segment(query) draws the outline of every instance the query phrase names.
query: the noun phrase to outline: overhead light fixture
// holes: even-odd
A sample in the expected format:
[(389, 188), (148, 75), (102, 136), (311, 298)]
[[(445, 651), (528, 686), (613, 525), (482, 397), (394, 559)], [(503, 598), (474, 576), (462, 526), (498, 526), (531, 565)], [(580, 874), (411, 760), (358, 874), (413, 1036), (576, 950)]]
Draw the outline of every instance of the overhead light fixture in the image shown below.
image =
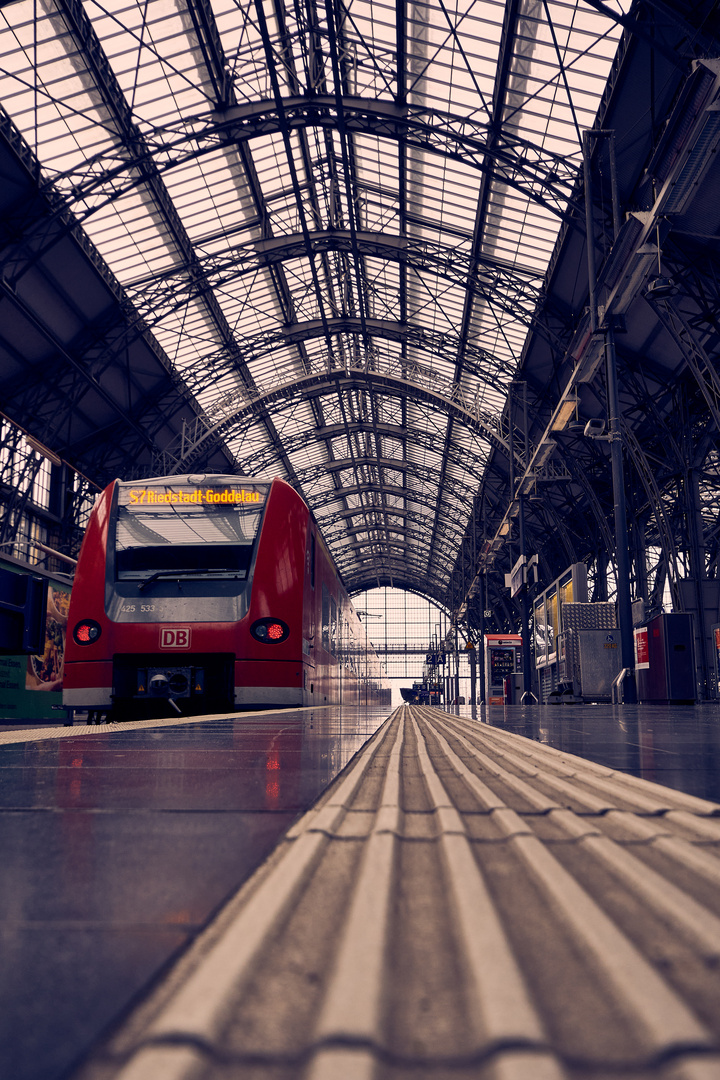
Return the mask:
[(578, 404), (578, 399), (576, 395), (564, 399), (560, 404), (551, 422), (550, 431), (561, 431), (565, 429), (576, 412)]
[[(669, 133), (675, 136), (674, 145), (668, 145), (668, 140), (663, 140), (666, 162), (674, 151), (675, 169), (671, 172), (662, 195), (666, 195), (662, 213), (682, 214), (697, 191), (701, 180), (712, 163), (720, 137), (720, 112), (717, 107), (718, 99), (718, 64), (712, 60), (696, 61), (696, 66), (675, 106), (667, 125)], [(705, 104), (688, 130), (686, 118), (690, 110), (688, 106), (693, 95), (697, 100), (704, 96)], [(709, 91), (705, 91), (702, 84), (713, 87)]]
[(549, 439), (541, 443), (536, 452), (534, 460), (534, 465), (537, 469), (541, 467), (547, 462), (554, 452), (557, 446), (556, 441)]
[(677, 294), (678, 288), (671, 279), (660, 275), (649, 281), (644, 295), (649, 299), (661, 299), (668, 298)]
[(573, 377), (576, 384), (588, 383), (592, 381), (604, 355), (604, 335), (596, 334), (591, 338), (589, 343), (578, 363)]

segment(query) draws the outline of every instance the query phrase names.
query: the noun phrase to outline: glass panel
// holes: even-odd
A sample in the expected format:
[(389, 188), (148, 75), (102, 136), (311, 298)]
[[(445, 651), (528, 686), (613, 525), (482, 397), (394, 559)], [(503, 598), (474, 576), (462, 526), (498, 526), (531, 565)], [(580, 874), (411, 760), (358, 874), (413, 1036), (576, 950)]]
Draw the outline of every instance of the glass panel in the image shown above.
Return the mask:
[(247, 572), (269, 486), (265, 485), (239, 485), (231, 482), (200, 487), (189, 484), (173, 484), (119, 485), (115, 534), (116, 570), (118, 579), (142, 578), (147, 571), (236, 571)]
[(548, 659), (554, 659), (556, 650), (556, 641), (558, 629), (558, 600), (557, 593), (553, 592), (547, 599), (547, 631)]
[(534, 628), (535, 650), (535, 662), (537, 667), (541, 666), (546, 662), (548, 653), (547, 644), (547, 630), (545, 618), (545, 608), (544, 599), (535, 600), (534, 609)]

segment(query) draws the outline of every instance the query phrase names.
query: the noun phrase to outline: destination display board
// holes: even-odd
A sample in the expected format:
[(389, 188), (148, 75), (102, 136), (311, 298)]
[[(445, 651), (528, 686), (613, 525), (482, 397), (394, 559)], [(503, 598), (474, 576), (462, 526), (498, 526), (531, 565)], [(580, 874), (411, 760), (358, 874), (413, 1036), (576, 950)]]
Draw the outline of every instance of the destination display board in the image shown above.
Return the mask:
[(120, 506), (137, 507), (181, 506), (194, 507), (200, 506), (205, 507), (249, 506), (256, 508), (265, 501), (269, 485), (236, 487), (225, 484), (221, 486), (195, 486), (177, 485), (119, 486), (118, 501)]
[[(110, 538), (116, 553), (115, 571), (119, 580), (143, 575), (146, 571), (195, 570), (203, 568), (216, 571), (222, 568), (246, 573), (270, 489), (269, 483), (235, 480), (230, 476), (210, 476), (203, 478), (181, 478), (117, 483), (117, 506)], [(239, 546), (248, 549), (241, 553)]]

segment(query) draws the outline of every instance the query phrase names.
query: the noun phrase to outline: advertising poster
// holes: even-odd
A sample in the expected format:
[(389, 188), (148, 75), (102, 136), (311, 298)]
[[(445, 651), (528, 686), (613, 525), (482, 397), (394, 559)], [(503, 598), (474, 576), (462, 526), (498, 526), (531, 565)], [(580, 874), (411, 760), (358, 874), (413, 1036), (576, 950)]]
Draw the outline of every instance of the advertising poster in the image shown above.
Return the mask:
[(635, 665), (637, 669), (649, 669), (648, 628), (644, 627), (639, 629), (634, 629), (635, 647)]
[(47, 719), (57, 720), (61, 715), (53, 706), (62, 705), (62, 679), (70, 586), (53, 580), (48, 589), (45, 642), (43, 654), (0, 656), (0, 720)]

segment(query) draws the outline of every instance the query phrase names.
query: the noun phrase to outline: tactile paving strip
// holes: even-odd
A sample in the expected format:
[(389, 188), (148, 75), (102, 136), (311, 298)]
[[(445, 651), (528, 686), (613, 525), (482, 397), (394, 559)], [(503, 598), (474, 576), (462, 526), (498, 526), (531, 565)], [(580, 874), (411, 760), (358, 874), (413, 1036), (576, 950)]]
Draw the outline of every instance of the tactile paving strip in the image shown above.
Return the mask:
[(291, 828), (275, 852), (154, 994), (78, 1074), (84, 1080), (416, 1080), (718, 1080), (720, 1072), (720, 806), (637, 779), (482, 724), (421, 706), (403, 706), (387, 721), (311, 811)]

